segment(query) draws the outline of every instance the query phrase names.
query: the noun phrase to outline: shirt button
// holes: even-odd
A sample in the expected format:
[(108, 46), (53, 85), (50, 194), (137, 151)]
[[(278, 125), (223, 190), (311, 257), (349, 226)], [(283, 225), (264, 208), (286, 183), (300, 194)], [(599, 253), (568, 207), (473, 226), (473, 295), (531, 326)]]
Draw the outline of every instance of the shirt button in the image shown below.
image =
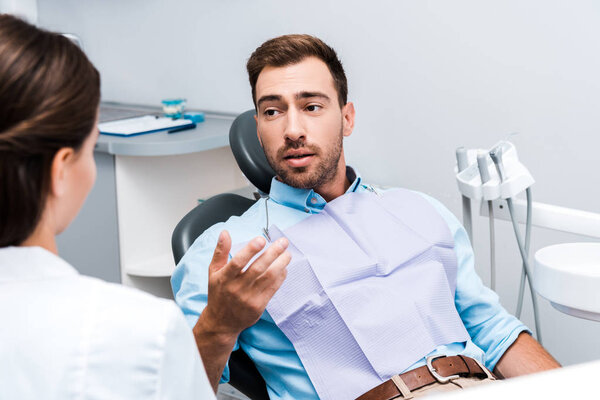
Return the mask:
[(308, 213), (311, 211), (307, 208), (306, 208), (303, 210), (307, 213)]
[(312, 203), (314, 204), (318, 202), (316, 201), (318, 201), (316, 197), (312, 197), (314, 198), (311, 198), (311, 203)]

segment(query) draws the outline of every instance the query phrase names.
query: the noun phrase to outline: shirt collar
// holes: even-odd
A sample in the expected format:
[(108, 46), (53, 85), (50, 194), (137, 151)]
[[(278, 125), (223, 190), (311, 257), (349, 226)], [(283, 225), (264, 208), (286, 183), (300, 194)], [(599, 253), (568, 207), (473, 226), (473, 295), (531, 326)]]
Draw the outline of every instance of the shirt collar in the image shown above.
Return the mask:
[[(327, 203), (324, 198), (312, 189), (301, 189), (290, 186), (278, 180), (274, 177), (272, 180), (269, 198), (279, 204), (301, 210), (307, 212), (317, 213), (321, 211)], [(351, 183), (348, 189), (345, 193), (355, 192), (361, 183), (361, 176), (350, 166), (346, 166), (346, 177)]]
[(0, 283), (5, 282), (38, 279), (58, 278), (68, 276), (77, 275), (78, 273), (71, 265), (56, 255), (40, 247), (34, 246), (15, 246), (0, 248)]

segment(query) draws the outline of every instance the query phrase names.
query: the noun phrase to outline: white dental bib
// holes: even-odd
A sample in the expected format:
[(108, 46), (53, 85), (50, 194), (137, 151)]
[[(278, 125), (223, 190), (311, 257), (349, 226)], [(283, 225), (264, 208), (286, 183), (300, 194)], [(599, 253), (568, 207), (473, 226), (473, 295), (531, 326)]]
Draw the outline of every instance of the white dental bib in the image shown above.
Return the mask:
[(286, 280), (268, 304), (267, 310), (277, 325), (292, 343), (320, 398), (326, 400), (353, 399), (404, 370), (440, 345), (469, 340), (469, 336), (454, 305), (457, 265), (453, 239), (445, 221), (421, 195), (407, 190), (391, 190), (380, 196), (372, 193), (348, 193), (327, 204), (321, 213), (311, 216), (282, 232), (274, 225), (269, 230), (272, 241), (284, 235), (289, 239), (292, 257)]

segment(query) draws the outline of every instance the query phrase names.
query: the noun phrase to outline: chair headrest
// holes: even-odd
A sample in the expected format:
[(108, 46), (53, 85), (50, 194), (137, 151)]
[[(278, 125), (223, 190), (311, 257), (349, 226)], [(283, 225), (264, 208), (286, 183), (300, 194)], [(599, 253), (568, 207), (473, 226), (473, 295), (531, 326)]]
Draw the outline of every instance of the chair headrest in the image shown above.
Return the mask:
[(232, 151), (239, 167), (243, 173), (250, 181), (255, 186), (261, 191), (265, 193), (269, 193), (272, 179), (275, 175), (266, 158), (257, 136), (256, 122), (254, 118), (255, 110), (253, 109), (240, 114), (232, 123), (229, 134), (229, 140)]

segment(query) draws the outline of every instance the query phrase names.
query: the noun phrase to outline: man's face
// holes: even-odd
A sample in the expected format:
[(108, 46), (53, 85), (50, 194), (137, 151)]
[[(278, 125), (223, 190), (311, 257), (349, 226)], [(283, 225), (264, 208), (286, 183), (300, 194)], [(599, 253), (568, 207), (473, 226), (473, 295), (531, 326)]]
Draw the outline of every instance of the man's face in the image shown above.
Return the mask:
[(311, 56), (296, 64), (282, 67), (266, 67), (261, 71), (256, 84), (257, 112), (257, 127), (258, 135), (269, 163), (281, 180), (291, 186), (301, 188), (316, 188), (331, 181), (341, 169), (345, 169), (345, 162), (342, 156), (342, 142), (344, 136), (349, 136), (353, 127), (353, 105), (349, 103), (341, 109), (331, 73), (325, 63)]

